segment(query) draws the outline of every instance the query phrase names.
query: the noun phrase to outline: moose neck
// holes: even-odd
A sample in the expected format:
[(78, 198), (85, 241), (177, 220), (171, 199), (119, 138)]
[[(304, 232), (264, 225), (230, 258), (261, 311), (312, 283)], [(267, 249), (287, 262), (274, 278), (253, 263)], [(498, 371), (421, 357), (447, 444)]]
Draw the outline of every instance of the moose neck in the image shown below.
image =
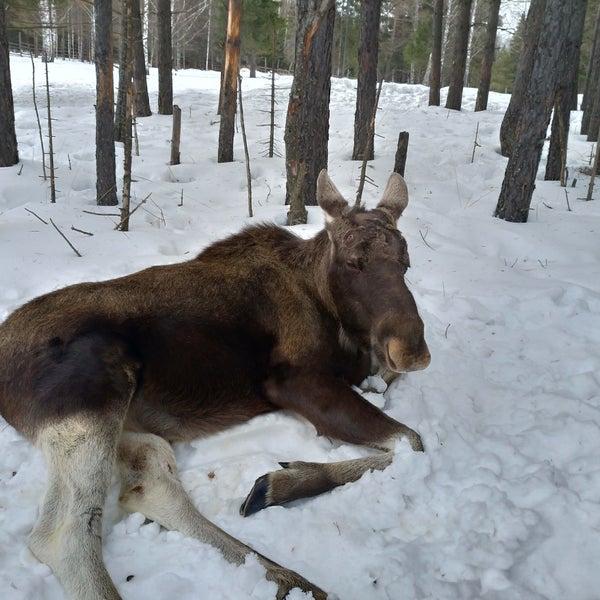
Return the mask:
[(313, 238), (303, 242), (300, 249), (299, 255), (306, 267), (311, 281), (314, 288), (314, 297), (318, 298), (320, 302), (327, 312), (331, 314), (334, 319), (339, 322), (339, 317), (331, 291), (329, 283), (329, 273), (331, 260), (333, 253), (332, 243), (326, 231), (322, 230)]

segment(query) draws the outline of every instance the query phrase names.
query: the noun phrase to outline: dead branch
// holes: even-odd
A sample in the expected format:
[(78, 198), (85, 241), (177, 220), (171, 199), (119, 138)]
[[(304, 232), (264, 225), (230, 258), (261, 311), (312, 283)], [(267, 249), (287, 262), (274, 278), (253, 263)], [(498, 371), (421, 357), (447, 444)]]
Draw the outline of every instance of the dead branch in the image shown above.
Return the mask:
[(46, 225), (49, 223), (46, 221), (38, 215), (33, 211), (29, 209), (24, 207), (25, 210), (30, 213)]
[(383, 76), (379, 82), (377, 93), (369, 125), (367, 137), (367, 144), (363, 156), (360, 179), (354, 206), (359, 207), (361, 203), (362, 194), (364, 187), (367, 166), (373, 141), (376, 115), (383, 83)]
[(72, 243), (69, 240), (63, 232), (59, 229), (51, 218), (50, 217), (50, 222), (58, 233), (59, 233), (71, 248), (78, 257), (82, 257), (82, 256)]
[(75, 226), (71, 226), (71, 230), (80, 233), (84, 234), (88, 236), (93, 236), (94, 234), (90, 232), (85, 231), (77, 228)]
[(246, 171), (248, 190), (248, 216), (253, 218), (252, 193), (252, 186), (250, 164), (250, 160), (245, 125), (242, 95), (242, 77), (238, 73), (238, 93), (239, 97), (240, 119), (245, 158)]

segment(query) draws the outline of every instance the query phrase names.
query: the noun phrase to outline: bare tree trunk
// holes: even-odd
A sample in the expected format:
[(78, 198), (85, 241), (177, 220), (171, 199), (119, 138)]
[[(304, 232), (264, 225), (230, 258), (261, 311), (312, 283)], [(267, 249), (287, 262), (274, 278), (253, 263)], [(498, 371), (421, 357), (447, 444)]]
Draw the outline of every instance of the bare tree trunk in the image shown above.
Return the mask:
[(354, 142), (352, 160), (363, 160), (368, 149), (367, 160), (372, 160), (374, 156), (374, 133), (369, 126), (374, 108), (377, 84), (377, 74), (379, 43), (379, 35), (381, 4), (381, 0), (361, 0), (361, 24), (358, 57), (359, 66), (357, 82), (357, 95), (354, 125)]
[(572, 15), (571, 6), (561, 0), (547, 0), (540, 30), (540, 35), (536, 43), (532, 68), (524, 96), (519, 125), (515, 133), (513, 149), (509, 159), (495, 213), (498, 217), (511, 222), (523, 222), (527, 221), (538, 168), (555, 95), (559, 76), (559, 66), (564, 53)]
[(567, 149), (567, 144), (570, 126), (570, 112), (577, 109), (577, 91), (580, 51), (584, 25), (587, 0), (572, 0), (572, 15), (564, 54), (561, 61), (559, 78), (555, 100), (550, 142), (545, 174), (545, 180), (560, 180), (562, 186), (566, 185), (564, 175), (566, 167)]
[(329, 127), (329, 107), (333, 28), (335, 13), (335, 0), (298, 0), (295, 63), (294, 78), (290, 93), (284, 137), (286, 150), (286, 203), (290, 204), (289, 224), (306, 222), (305, 204), (316, 205), (316, 181), (320, 170), (327, 167), (327, 147)]
[(516, 76), (510, 101), (501, 125), (500, 134), (501, 154), (506, 157), (510, 157), (516, 140), (516, 132), (519, 127), (520, 118), (523, 112), (523, 106), (527, 99), (526, 96), (531, 77), (535, 53), (540, 35), (547, 0), (532, 0), (527, 16), (526, 27), (521, 54), (519, 58)]
[(440, 100), (441, 76), (442, 52), (443, 19), (444, 7), (444, 0), (434, 0), (433, 27), (433, 33), (431, 59), (431, 65), (429, 85), (430, 85), (429, 94), (429, 105), (440, 106)]
[(48, 68), (48, 64), (47, 60), (44, 65), (45, 69), (46, 94), (47, 110), (48, 134), (49, 143), (48, 146), (50, 190), (50, 203), (56, 203), (56, 175), (54, 161), (54, 150), (52, 120), (51, 103)]
[(581, 134), (585, 136), (588, 132), (589, 124), (597, 86), (595, 85), (600, 79), (600, 7), (599, 5), (595, 25), (593, 42), (588, 65), (582, 104), (581, 109), (583, 112), (581, 128)]
[(218, 162), (233, 162), (233, 153), (236, 109), (237, 103), (237, 89), (239, 65), (240, 41), (240, 28), (242, 9), (242, 0), (229, 0), (227, 24), (227, 33), (224, 64), (222, 78), (220, 113), (221, 118), (220, 122), (218, 152)]
[(18, 149), (15, 126), (14, 107), (11, 81), (9, 51), (6, 22), (6, 10), (4, 0), (0, 0), (0, 138), (2, 141), (0, 144), (0, 167), (5, 167), (17, 164), (19, 160)]
[(408, 147), (409, 141), (409, 132), (405, 131), (401, 131), (399, 135), (397, 146), (397, 150), (395, 155), (394, 172), (404, 176), (405, 172), (405, 166), (407, 158)]
[(491, 81), (492, 67), (495, 55), (495, 47), (496, 37), (499, 20), (500, 0), (488, 0), (489, 10), (484, 51), (481, 68), (480, 82), (479, 84), (475, 107), (475, 111), (482, 111), (487, 109), (487, 106)]
[(126, 50), (121, 68), (125, 73), (126, 90), (124, 130), (123, 134), (124, 154), (122, 201), (120, 231), (129, 231), (129, 221), (131, 201), (132, 161), (132, 123), (133, 101), (133, 88), (132, 84), (133, 70), (132, 60), (133, 56), (133, 46), (132, 42), (133, 32), (133, 17), (135, 6), (139, 0), (125, 0), (122, 13), (122, 18), (125, 23), (123, 32), (127, 41), (125, 45)]
[(276, 52), (276, 35), (275, 30), (273, 30), (272, 37), (272, 46), (271, 69), (271, 80), (270, 103), (269, 141), (268, 142), (268, 157), (271, 158), (274, 156), (275, 125), (275, 109), (276, 105), (275, 96), (276, 89), (275, 82)]
[(117, 100), (115, 110), (115, 120), (114, 133), (116, 142), (124, 142), (126, 134), (127, 104), (127, 97), (129, 90), (129, 81), (127, 77), (129, 70), (127, 62), (129, 54), (129, 48), (130, 40), (127, 34), (129, 26), (127, 12), (127, 0), (121, 0), (121, 24), (119, 54), (119, 69), (117, 95)]
[(97, 205), (118, 205), (116, 186), (114, 133), (114, 107), (112, 45), (112, 0), (95, 0), (94, 6), (95, 22), (95, 42), (96, 92), (96, 141)]
[(471, 5), (473, 0), (459, 0), (459, 12), (457, 16), (456, 33), (450, 84), (446, 104), (446, 108), (456, 110), (460, 110), (461, 108), (468, 48), (470, 25)]
[(598, 140), (600, 136), (600, 79), (595, 82), (595, 92), (593, 105), (589, 109), (590, 114), (589, 129), (588, 127), (587, 141), (593, 142)]
[(141, 16), (139, 0), (137, 0), (132, 4), (131, 23), (132, 64), (133, 70), (134, 102), (134, 113), (136, 117), (146, 117), (152, 114), (150, 106), (147, 84), (146, 71), (146, 66)]
[(171, 151), (170, 165), (176, 165), (180, 164), (180, 147), (181, 125), (181, 110), (178, 105), (173, 105), (173, 121), (172, 128)]
[(172, 45), (171, 22), (171, 11), (170, 0), (157, 0), (158, 46), (158, 70), (159, 80), (158, 103), (158, 110), (159, 114), (168, 115), (172, 114), (173, 99), (172, 78)]

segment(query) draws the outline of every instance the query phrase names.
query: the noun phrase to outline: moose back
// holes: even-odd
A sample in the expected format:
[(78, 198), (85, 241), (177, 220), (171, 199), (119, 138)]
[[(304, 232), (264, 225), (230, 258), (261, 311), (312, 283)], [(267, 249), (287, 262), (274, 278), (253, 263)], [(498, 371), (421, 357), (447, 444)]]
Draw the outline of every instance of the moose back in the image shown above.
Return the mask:
[[(128, 511), (138, 511), (157, 523), (218, 547), (229, 561), (240, 564), (252, 549), (222, 531), (197, 512), (180, 483), (170, 442), (205, 436), (270, 411), (287, 408), (310, 420), (319, 434), (382, 450), (365, 458), (329, 464), (290, 462), (258, 479), (239, 511), (246, 516), (269, 506), (321, 493), (356, 479), (369, 469), (383, 469), (391, 462), (395, 441), (406, 436), (415, 450), (423, 450), (418, 433), (378, 410), (351, 387), (377, 369), (389, 374), (425, 368), (430, 360), (422, 321), (403, 277), (410, 264), (406, 244), (395, 224), (409, 201), (403, 177), (393, 173), (375, 210), (351, 208), (323, 170), (318, 179), (317, 199), (326, 216), (326, 228), (309, 241), (273, 225), (256, 225), (211, 246), (194, 259), (180, 264), (154, 267), (111, 281), (74, 285), (34, 299), (13, 313), (0, 327), (0, 414), (45, 453), (48, 470), (47, 491), (28, 544), (35, 556), (50, 566), (72, 598), (80, 600), (121, 598), (102, 561), (101, 537), (103, 508), (114, 467), (120, 476), (120, 502)], [(282, 599), (294, 586), (313, 593), (316, 598), (326, 598), (326, 593), (300, 575), (258, 555)]]

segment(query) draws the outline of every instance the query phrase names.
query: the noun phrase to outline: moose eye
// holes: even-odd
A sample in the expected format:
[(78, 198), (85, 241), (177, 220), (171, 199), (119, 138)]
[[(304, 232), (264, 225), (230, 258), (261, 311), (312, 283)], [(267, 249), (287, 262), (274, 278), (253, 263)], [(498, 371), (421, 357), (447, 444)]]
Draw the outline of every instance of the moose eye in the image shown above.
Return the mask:
[(356, 273), (362, 271), (363, 267), (362, 262), (358, 260), (347, 260), (346, 263), (347, 268), (351, 271)]

